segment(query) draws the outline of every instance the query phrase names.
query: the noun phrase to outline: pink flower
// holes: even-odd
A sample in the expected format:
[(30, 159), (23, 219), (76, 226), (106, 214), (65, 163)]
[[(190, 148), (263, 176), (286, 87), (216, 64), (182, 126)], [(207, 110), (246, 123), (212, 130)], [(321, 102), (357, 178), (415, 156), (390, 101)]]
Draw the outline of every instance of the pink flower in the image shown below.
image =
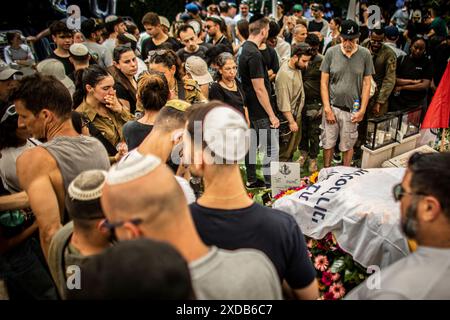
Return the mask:
[(313, 246), (313, 241), (311, 238), (307, 243), (307, 247), (310, 248), (314, 247)]
[(322, 275), (321, 281), (324, 285), (329, 286), (333, 283), (332, 278), (332, 274), (329, 272), (323, 272)]
[(308, 250), (307, 250), (309, 258), (313, 257), (312, 256), (312, 253)]
[(332, 274), (332, 281), (335, 282), (339, 280), (340, 279), (340, 275), (339, 273), (336, 273)]
[(345, 294), (345, 289), (342, 284), (343, 283), (336, 283), (330, 287), (329, 292), (333, 293), (335, 299), (339, 299), (343, 297)]
[(315, 262), (314, 265), (316, 269), (323, 272), (323, 271), (327, 270), (329, 263), (327, 257), (323, 255), (319, 255), (315, 258)]
[(336, 300), (333, 293), (331, 292), (326, 292), (323, 297), (324, 300)]

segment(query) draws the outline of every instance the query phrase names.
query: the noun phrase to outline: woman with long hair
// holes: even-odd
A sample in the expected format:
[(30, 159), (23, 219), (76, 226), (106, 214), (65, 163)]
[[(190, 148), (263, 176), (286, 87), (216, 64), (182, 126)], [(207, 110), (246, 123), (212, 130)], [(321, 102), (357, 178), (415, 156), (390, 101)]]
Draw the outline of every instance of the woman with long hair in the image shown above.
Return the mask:
[(144, 110), (143, 116), (137, 120), (127, 122), (123, 127), (123, 135), (129, 150), (131, 150), (139, 146), (144, 139), (151, 132), (155, 120), (160, 110), (166, 103), (170, 95), (169, 88), (166, 78), (163, 73), (155, 71), (149, 71), (141, 74), (138, 80), (137, 98), (139, 104)]
[(181, 61), (173, 50), (169, 50), (159, 49), (160, 50), (149, 51), (148, 64), (149, 70), (158, 71), (164, 73), (168, 83), (170, 92), (170, 100), (175, 99), (184, 100), (191, 104), (200, 102), (204, 102), (207, 100), (203, 95), (197, 82), (192, 79), (184, 79), (183, 69), (181, 65)]
[(339, 42), (341, 19), (337, 17), (335, 17), (330, 20), (329, 26), (329, 30), (327, 35), (324, 39), (323, 52), (324, 55), (328, 49), (333, 46)]
[(131, 46), (121, 45), (113, 49), (113, 66), (110, 67), (109, 70), (115, 81), (114, 89), (115, 88), (117, 97), (122, 105), (132, 114), (134, 114), (136, 110), (136, 100), (137, 82), (134, 77), (137, 74), (138, 68), (137, 58), (134, 51)]
[(127, 108), (123, 106), (117, 97), (114, 87), (115, 80), (107, 70), (97, 65), (92, 65), (85, 69), (79, 70), (76, 75), (76, 91), (73, 98), (76, 111), (81, 113), (89, 120), (89, 130), (91, 134), (100, 140), (105, 147), (109, 154), (111, 163), (118, 161), (126, 152), (123, 141), (122, 128), (126, 122), (133, 119)]

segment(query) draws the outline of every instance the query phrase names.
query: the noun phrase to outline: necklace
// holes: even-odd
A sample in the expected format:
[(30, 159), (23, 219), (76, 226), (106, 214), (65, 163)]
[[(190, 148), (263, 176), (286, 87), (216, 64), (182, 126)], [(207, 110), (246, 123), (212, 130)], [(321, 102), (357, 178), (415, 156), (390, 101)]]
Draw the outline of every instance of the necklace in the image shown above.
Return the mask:
[(235, 87), (235, 80), (232, 80), (232, 84), (230, 87), (223, 79), (222, 82), (227, 88), (232, 89)]

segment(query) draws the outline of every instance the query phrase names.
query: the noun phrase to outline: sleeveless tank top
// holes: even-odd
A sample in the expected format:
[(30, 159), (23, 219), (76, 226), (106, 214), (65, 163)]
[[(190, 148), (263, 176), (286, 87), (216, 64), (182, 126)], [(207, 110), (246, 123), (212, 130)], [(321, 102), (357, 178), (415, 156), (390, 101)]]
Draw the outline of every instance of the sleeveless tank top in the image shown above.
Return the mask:
[[(80, 136), (72, 137), (63, 136), (57, 137), (46, 143), (40, 146), (44, 148), (49, 152), (56, 161), (62, 175), (65, 193), (67, 190), (69, 185), (74, 178), (83, 171), (96, 169), (103, 170), (109, 170), (110, 164), (106, 150), (99, 140), (93, 137), (81, 135)], [(62, 222), (67, 222), (67, 212)]]

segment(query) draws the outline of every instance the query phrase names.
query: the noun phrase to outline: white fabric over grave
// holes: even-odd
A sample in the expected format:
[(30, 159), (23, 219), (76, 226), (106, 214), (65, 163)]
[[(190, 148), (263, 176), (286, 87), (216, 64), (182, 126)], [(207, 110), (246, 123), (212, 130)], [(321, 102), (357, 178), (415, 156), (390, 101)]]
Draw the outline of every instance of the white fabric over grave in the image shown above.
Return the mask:
[(392, 189), (395, 184), (401, 182), (405, 169), (401, 168), (363, 169), (348, 167), (334, 167), (321, 170), (316, 184), (280, 199), (275, 202), (273, 207), (284, 211), (292, 215), (296, 220), (304, 234), (315, 239), (322, 239), (327, 233), (332, 232), (341, 248), (353, 256), (354, 260), (366, 267), (374, 265), (384, 268), (410, 253), (407, 240), (400, 229), (400, 205), (393, 200)]

